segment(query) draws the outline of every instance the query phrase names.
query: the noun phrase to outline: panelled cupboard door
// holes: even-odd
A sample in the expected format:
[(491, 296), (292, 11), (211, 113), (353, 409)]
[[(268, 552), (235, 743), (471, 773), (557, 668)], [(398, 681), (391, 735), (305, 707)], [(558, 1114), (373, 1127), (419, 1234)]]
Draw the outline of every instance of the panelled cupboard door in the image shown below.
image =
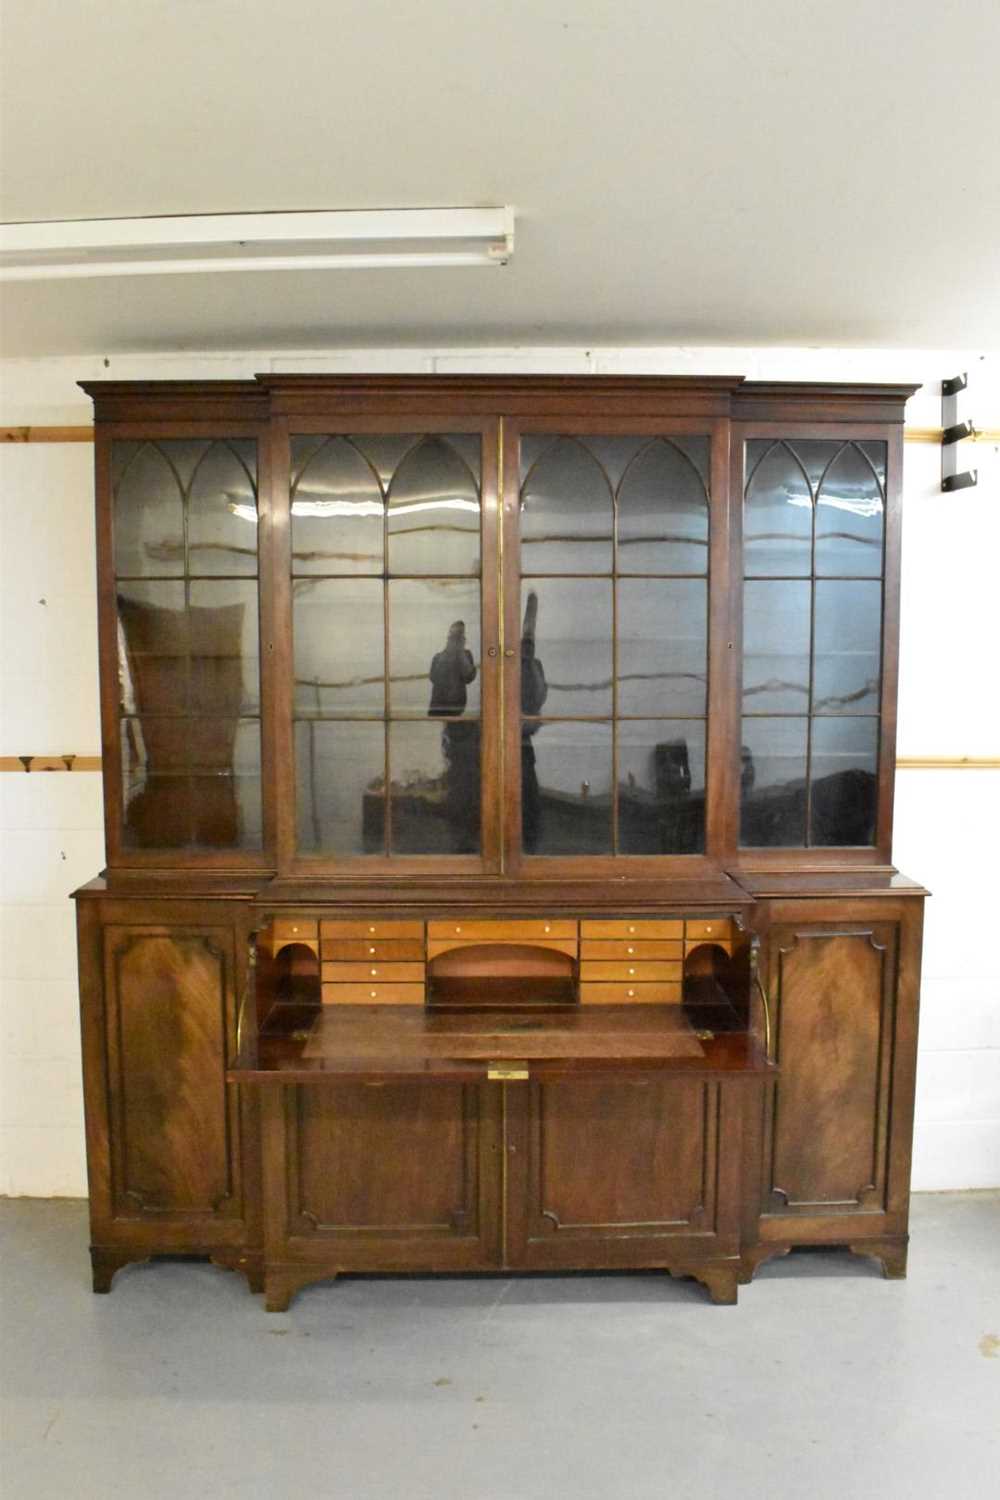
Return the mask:
[(909, 1128), (904, 1108), (893, 1086), (894, 1067), (902, 1066), (909, 1080), (913, 1064), (898, 1052), (899, 1036), (908, 1030), (898, 982), (901, 927), (897, 921), (873, 920), (778, 922), (768, 937), (767, 965), (779, 1075), (772, 1089), (765, 1092), (761, 1213), (775, 1235), (797, 1237), (796, 1223), (816, 1220), (817, 1235), (806, 1230), (805, 1238), (821, 1238), (822, 1224), (860, 1215), (884, 1215), (905, 1203), (906, 1181), (891, 1182), (892, 1131), (904, 1142), (908, 1177)]
[(110, 1120), (110, 1201), (113, 1220), (145, 1220), (165, 1228), (188, 1227), (195, 1243), (212, 1241), (213, 1229), (243, 1216), (238, 1092), (224, 1083), (227, 1052), (236, 1028), (233, 939), (231, 928), (110, 925), (103, 932), (106, 1014), (107, 1095)]
[(425, 1266), (440, 1269), (494, 1266), (496, 1207), (493, 1090), (463, 1083), (394, 1081), (381, 1083), (341, 1082), (267, 1089), (268, 1151), (265, 1166), (270, 1259), (323, 1262), (344, 1269), (388, 1269)]
[(690, 1251), (728, 1253), (734, 1252), (741, 1109), (740, 1089), (705, 1080), (647, 1075), (633, 1080), (590, 1078), (509, 1087), (506, 1119), (507, 1159), (507, 1264), (530, 1269), (664, 1264), (679, 1261)]

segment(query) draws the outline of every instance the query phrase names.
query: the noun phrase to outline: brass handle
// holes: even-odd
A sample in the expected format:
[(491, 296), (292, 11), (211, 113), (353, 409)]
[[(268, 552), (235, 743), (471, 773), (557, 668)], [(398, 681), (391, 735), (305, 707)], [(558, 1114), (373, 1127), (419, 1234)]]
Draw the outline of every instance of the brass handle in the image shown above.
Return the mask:
[(762, 1002), (764, 1017), (764, 1037), (766, 1057), (771, 1060), (772, 1026), (770, 1003), (766, 990), (755, 967), (753, 977)]

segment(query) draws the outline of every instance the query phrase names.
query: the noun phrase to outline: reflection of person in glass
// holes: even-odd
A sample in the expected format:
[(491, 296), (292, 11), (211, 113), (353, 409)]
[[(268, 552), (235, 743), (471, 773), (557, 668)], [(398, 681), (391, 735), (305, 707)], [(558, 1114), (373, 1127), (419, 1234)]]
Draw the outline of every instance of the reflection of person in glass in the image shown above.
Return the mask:
[(479, 721), (460, 722), (458, 717), (464, 713), (467, 702), (467, 686), (476, 678), (477, 670), (472, 654), (467, 647), (464, 621), (458, 620), (450, 626), (444, 649), (434, 655), (430, 667), (431, 695), (428, 716), (449, 719), (442, 732), (442, 750), (447, 765), (446, 782), (446, 813), (454, 838), (454, 850), (458, 853), (473, 853), (478, 849), (480, 804), (479, 762)]
[(548, 689), (543, 666), (535, 653), (535, 641), (538, 605), (537, 593), (530, 592), (527, 597), (521, 637), (521, 711), (522, 831), (524, 852), (529, 853), (537, 851), (541, 830), (541, 800), (536, 768), (536, 758), (531, 738), (541, 726), (530, 717), (540, 714), (547, 697)]

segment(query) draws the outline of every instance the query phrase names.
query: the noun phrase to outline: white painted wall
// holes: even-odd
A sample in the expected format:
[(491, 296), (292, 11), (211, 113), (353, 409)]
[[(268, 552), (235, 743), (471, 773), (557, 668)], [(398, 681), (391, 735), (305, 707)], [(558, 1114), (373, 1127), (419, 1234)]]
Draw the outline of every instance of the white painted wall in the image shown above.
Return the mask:
[[(73, 910), (67, 894), (103, 866), (100, 777), (89, 773), (23, 775), (0, 773), (0, 1193), (84, 1195), (85, 1185)], [(1000, 959), (994, 938), (995, 854), (1000, 826), (1000, 771), (902, 771), (897, 775), (896, 863), (934, 892), (927, 909), (914, 1187), (934, 1189), (1000, 1186)], [(742, 373), (751, 378), (921, 381), (925, 387), (909, 405), (912, 427), (940, 426), (939, 381), (966, 368), (970, 375), (969, 412), (981, 428), (1000, 429), (1000, 355), (961, 351), (746, 348), (502, 349), (475, 351), (370, 350), (282, 356), (253, 353), (7, 361), (0, 366), (0, 421), (5, 425), (86, 423), (91, 405), (74, 384), (80, 378), (244, 377), (263, 370), (367, 372), (448, 371), (694, 373)], [(92, 465), (92, 448), (82, 445), (0, 445), (0, 755), (99, 753)], [(906, 453), (899, 755), (1000, 755), (997, 564), (1000, 553), (1000, 448), (976, 444), (968, 459), (980, 468), (980, 487), (946, 497), (939, 490), (939, 449), (908, 443)]]

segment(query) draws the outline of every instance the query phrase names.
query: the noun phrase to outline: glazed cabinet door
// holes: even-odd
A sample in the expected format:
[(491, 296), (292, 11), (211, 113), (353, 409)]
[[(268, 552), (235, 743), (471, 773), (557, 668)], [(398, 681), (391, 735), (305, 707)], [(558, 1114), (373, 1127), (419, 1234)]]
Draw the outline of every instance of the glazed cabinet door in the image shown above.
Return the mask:
[(663, 1266), (685, 1270), (689, 1263), (735, 1254), (742, 1105), (742, 1088), (702, 1078), (688, 1079), (652, 1074), (632, 1079), (592, 1077), (506, 1086), (506, 1263), (517, 1268), (552, 1269), (594, 1266)]
[(920, 901), (910, 901), (907, 910), (875, 902), (841, 903), (838, 917), (832, 903), (775, 902), (765, 949), (778, 1076), (772, 1088), (766, 1090), (762, 1131), (761, 1240), (773, 1242), (833, 1242), (904, 1234), (908, 1201), (920, 932)]

